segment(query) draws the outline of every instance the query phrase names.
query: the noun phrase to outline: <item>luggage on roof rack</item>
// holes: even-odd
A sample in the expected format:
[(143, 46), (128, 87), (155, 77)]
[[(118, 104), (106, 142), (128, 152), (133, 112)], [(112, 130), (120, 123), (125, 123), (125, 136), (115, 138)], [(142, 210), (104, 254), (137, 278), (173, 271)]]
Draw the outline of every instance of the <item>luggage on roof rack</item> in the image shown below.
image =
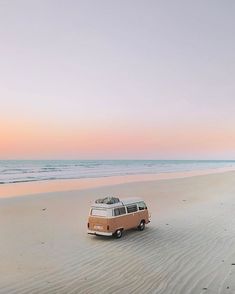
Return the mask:
[(119, 198), (115, 197), (104, 197), (106, 198), (101, 198), (96, 200), (95, 203), (106, 204), (113, 204), (118, 203), (120, 202)]

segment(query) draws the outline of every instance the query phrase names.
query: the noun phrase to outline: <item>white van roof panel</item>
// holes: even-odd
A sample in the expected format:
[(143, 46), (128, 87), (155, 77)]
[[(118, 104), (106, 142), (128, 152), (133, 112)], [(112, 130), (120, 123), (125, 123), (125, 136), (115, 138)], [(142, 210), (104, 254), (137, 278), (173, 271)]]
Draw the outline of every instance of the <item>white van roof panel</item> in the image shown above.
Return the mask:
[(118, 202), (118, 203), (111, 204), (99, 203), (94, 203), (93, 202), (92, 207), (99, 208), (105, 208), (105, 209), (117, 207), (123, 206), (123, 203), (122, 202)]
[(137, 198), (125, 198), (127, 199), (123, 199), (121, 200), (124, 205), (133, 204), (144, 201), (143, 199)]

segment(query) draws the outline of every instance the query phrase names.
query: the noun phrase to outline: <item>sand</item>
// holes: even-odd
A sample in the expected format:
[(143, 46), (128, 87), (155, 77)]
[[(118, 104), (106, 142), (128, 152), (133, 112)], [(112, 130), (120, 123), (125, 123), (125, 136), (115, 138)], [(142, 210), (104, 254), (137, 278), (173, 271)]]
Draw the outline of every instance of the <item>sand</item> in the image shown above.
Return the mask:
[[(164, 180), (144, 181), (70, 191), (55, 192), (0, 199), (0, 293), (170, 293), (235, 293), (235, 172), (222, 173)], [(91, 201), (105, 195), (117, 195), (121, 197), (140, 197), (144, 198), (152, 215), (152, 221), (143, 232), (132, 230), (124, 233), (121, 239), (91, 236), (86, 233), (87, 216)]]

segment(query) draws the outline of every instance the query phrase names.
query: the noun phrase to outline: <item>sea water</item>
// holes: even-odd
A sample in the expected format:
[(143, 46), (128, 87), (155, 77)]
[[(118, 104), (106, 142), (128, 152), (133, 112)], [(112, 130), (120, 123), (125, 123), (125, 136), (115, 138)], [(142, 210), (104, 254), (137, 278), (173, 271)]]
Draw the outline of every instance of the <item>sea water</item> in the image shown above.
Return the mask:
[(209, 160), (0, 160), (0, 184), (37, 181), (63, 179), (100, 178), (98, 177), (121, 176), (125, 175), (148, 174), (154, 174), (174, 172), (181, 172), (230, 167), (235, 167), (235, 161)]

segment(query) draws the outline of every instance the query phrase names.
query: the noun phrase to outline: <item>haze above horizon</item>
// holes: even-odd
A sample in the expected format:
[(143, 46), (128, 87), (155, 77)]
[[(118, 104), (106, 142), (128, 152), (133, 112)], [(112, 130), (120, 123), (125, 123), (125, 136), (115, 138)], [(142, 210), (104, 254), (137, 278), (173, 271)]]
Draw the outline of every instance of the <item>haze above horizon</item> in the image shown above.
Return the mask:
[(0, 6), (0, 34), (1, 38), (0, 55), (0, 159), (71, 159), (75, 158), (88, 159), (235, 159), (235, 82), (235, 2), (231, 1), (151, 1), (84, 1), (28, 1), (1, 1)]

